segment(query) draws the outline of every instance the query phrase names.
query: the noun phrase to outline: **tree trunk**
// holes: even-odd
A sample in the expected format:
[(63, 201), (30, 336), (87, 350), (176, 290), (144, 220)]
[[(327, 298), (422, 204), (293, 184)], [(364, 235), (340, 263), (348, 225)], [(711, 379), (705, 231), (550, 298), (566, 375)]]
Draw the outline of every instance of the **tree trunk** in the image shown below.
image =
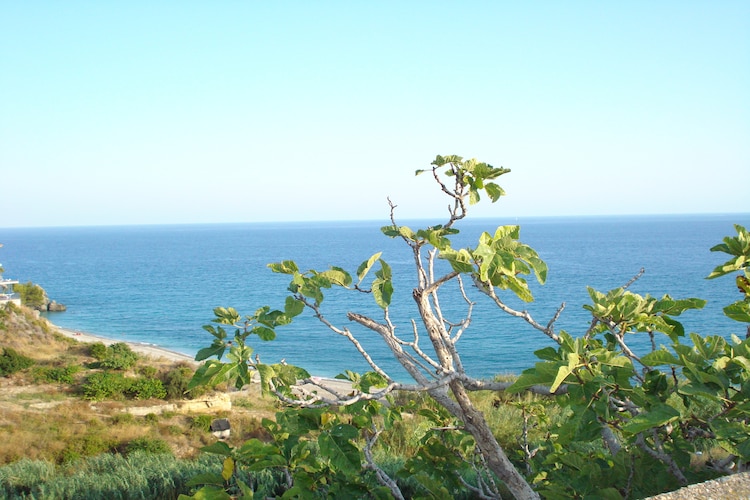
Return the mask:
[(515, 468), (494, 436), (483, 414), (475, 408), (469, 399), (465, 389), (460, 381), (454, 381), (449, 385), (463, 413), (463, 419), (465, 427), (472, 435), (476, 441), (479, 448), (489, 467), (506, 485), (517, 500), (527, 500), (540, 498), (537, 492), (533, 490), (522, 474)]
[[(499, 479), (503, 481), (517, 500), (531, 500), (540, 498), (537, 492), (533, 490), (523, 476), (510, 461), (504, 451), (495, 438), (483, 414), (474, 407), (461, 381), (454, 380), (449, 386), (456, 400), (451, 400), (445, 392), (434, 390), (429, 392), (437, 401), (455, 416), (463, 422), (466, 428), (473, 436), (481, 453), (490, 469)], [(451, 353), (445, 344), (449, 341), (447, 334), (443, 330), (427, 299), (427, 294), (422, 289), (415, 289), (413, 296), (420, 310), (420, 314), (440, 364), (448, 371), (455, 369)]]

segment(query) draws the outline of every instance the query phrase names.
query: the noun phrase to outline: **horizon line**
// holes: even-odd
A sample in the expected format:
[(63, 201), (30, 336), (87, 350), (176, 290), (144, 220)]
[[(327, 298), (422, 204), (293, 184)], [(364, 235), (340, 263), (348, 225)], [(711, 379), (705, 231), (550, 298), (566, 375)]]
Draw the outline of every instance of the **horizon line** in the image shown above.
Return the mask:
[[(52, 229), (138, 227), (208, 226), (221, 225), (266, 225), (277, 224), (281, 225), (339, 223), (362, 223), (390, 221), (388, 217), (381, 218), (341, 219), (291, 220), (243, 221), (199, 222), (143, 222), (104, 224), (97, 223), (87, 224), (59, 225), (0, 226), (0, 230), (27, 229)], [(463, 221), (508, 219), (513, 220), (567, 219), (610, 218), (696, 217), (750, 216), (750, 212), (671, 212), (669, 213), (634, 213), (610, 214), (531, 215), (487, 216), (479, 216), (462, 219)], [(406, 221), (427, 221), (442, 220), (442, 217), (406, 217), (399, 220)]]

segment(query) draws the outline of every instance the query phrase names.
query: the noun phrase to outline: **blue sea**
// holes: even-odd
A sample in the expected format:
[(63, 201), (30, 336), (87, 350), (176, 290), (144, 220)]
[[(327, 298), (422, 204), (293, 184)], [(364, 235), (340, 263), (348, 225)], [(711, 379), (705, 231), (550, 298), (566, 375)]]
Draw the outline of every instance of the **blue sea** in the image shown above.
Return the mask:
[[(264, 305), (282, 309), (289, 277), (270, 272), (266, 264), (292, 258), (303, 269), (324, 269), (334, 264), (355, 273), (358, 264), (380, 250), (396, 276), (392, 318), (403, 338), (411, 340), (411, 318), (416, 318), (411, 292), (415, 282), (411, 251), (402, 241), (385, 238), (379, 229), (389, 221), (272, 223), (0, 229), (0, 261), (5, 269), (5, 277), (40, 284), (51, 298), (66, 305), (68, 311), (47, 316), (56, 325), (125, 341), (148, 343), (192, 355), (213, 340), (201, 327), (212, 320), (214, 306), (231, 306), (248, 315)], [(535, 248), (549, 266), (548, 282), (543, 287), (530, 278), (536, 301), (528, 305), (509, 299), (511, 306), (528, 309), (540, 323), (546, 324), (562, 302), (567, 305), (556, 327), (578, 336), (586, 330), (591, 319), (582, 306), (589, 301), (586, 286), (605, 291), (623, 285), (645, 267), (645, 273), (630, 290), (659, 297), (667, 293), (676, 298), (699, 297), (709, 301), (705, 309), (680, 316), (687, 331), (728, 336), (733, 333), (744, 337), (745, 327), (724, 317), (722, 307), (740, 298), (731, 276), (708, 281), (704, 278), (728, 256), (708, 250), (725, 236), (735, 235), (733, 223), (749, 226), (750, 214), (722, 215), (616, 216), (461, 220), (455, 246), (474, 245), (479, 234), (505, 224), (521, 224), (521, 240)], [(462, 336), (458, 349), (471, 375), (484, 378), (501, 373), (519, 373), (537, 361), (532, 352), (553, 343), (524, 322), (501, 313), (482, 295), (468, 287), (474, 304), (471, 327)], [(263, 362), (274, 363), (284, 359), (320, 376), (333, 376), (347, 369), (364, 372), (367, 366), (348, 342), (307, 314), (279, 329), (276, 341), (252, 343)], [(350, 328), (376, 361), (400, 379), (405, 377), (377, 335), (346, 320), (349, 309), (382, 320), (382, 313), (366, 295), (338, 290), (330, 292), (323, 304), (323, 314), (337, 326)], [(446, 293), (440, 301), (447, 318), (457, 322), (466, 315), (467, 305), (457, 293)], [(414, 229), (427, 226), (431, 221), (404, 221)], [(424, 332), (421, 346), (427, 347)]]

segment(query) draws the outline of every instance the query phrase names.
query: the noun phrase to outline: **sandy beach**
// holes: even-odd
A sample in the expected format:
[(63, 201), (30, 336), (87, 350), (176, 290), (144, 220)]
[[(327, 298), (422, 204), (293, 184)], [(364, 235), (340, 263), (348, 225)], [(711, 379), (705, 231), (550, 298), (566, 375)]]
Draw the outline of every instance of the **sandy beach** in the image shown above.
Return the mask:
[[(124, 342), (135, 352), (147, 356), (156, 360), (163, 359), (172, 362), (186, 362), (194, 364), (199, 364), (189, 355), (169, 350), (153, 345), (134, 342)], [(59, 333), (63, 335), (84, 343), (91, 343), (100, 342), (106, 345), (122, 342), (117, 340), (98, 336), (90, 333), (62, 328), (50, 323)]]
[[(81, 342), (90, 343), (100, 342), (106, 345), (122, 342), (126, 343), (133, 351), (156, 360), (162, 359), (171, 362), (186, 362), (197, 366), (199, 363), (194, 360), (194, 358), (186, 354), (173, 351), (154, 345), (123, 341), (116, 340), (99, 336), (86, 332), (62, 328), (51, 323), (49, 324), (61, 334)], [(350, 392), (352, 387), (350, 382), (326, 377), (312, 377), (316, 382), (339, 393), (346, 393)], [(313, 386), (303, 386), (312, 391), (317, 389)]]

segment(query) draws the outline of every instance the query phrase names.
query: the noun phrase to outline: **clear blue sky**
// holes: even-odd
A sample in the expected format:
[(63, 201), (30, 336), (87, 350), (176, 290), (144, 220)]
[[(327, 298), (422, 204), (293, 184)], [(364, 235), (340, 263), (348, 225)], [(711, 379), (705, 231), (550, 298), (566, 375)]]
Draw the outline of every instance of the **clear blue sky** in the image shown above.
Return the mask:
[(0, 0), (0, 181), (2, 188), (0, 227), (355, 219), (381, 219), (388, 215), (387, 195), (396, 202), (401, 218), (443, 216), (447, 204), (425, 177), (414, 177), (414, 170), (426, 167), (436, 154), (457, 154), (513, 169), (501, 182), (509, 196), (474, 211), (479, 216), (727, 212), (750, 212), (750, 5), (749, 1), (521, 2), (480, 1), (290, 2), (191, 1), (77, 2)]

